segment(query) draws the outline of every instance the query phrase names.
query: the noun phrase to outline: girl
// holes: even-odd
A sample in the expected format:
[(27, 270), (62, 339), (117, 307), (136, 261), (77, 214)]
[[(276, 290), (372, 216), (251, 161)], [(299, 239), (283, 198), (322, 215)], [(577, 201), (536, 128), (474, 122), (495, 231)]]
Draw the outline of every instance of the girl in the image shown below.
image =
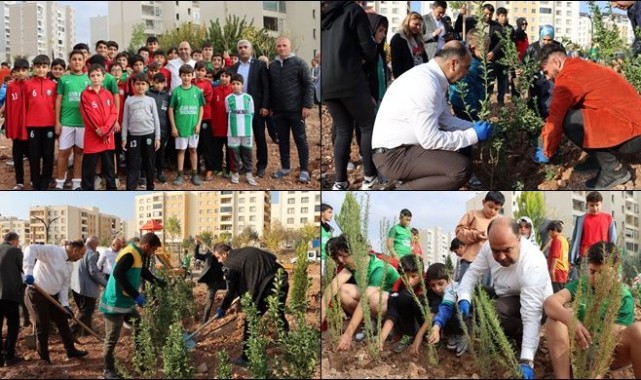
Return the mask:
[(51, 68), (47, 75), (47, 77), (57, 83), (61, 76), (65, 73), (66, 67), (66, 63), (63, 59), (57, 58), (52, 61)]

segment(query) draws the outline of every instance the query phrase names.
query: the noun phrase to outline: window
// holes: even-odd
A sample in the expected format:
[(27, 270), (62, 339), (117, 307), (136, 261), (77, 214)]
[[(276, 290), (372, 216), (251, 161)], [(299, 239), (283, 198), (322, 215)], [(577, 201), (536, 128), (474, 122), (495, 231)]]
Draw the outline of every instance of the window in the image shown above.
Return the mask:
[(239, 216), (238, 219), (239, 222), (244, 222), (244, 216)]
[(312, 31), (312, 38), (314, 39), (318, 38), (316, 36), (316, 30), (315, 27)]
[(301, 213), (305, 214), (308, 213), (308, 207), (302, 207), (301, 209)]
[(188, 15), (191, 15), (191, 8), (188, 8), (188, 13), (187, 11)]
[(256, 212), (256, 208), (255, 206), (251, 206), (249, 209), (250, 214), (251, 213), (255, 213)]
[(240, 198), (239, 200), (239, 204), (245, 203), (245, 199), (244, 198)]
[(572, 2), (566, 2), (566, 6), (568, 7), (572, 7)]
[(535, 14), (536, 13), (536, 9), (534, 8), (532, 8), (531, 13)]
[(295, 208), (288, 208), (287, 210), (287, 214), (290, 215), (296, 214), (295, 213)]
[(278, 18), (274, 17), (268, 17), (264, 16), (263, 19), (264, 28), (271, 31), (278, 31)]
[(308, 223), (308, 219), (307, 217), (304, 217), (300, 218), (300, 223), (302, 224), (306, 224)]
[(566, 16), (571, 17), (572, 16), (572, 12), (570, 11), (566, 11)]
[(250, 199), (250, 203), (256, 203), (256, 197), (251, 197)]
[(552, 9), (550, 8), (540, 8), (539, 11), (540, 14), (550, 14), (552, 13)]
[(290, 204), (295, 204), (295, 199), (293, 198), (289, 198), (287, 203)]
[(180, 14), (176, 13), (176, 21), (179, 21), (180, 19), (179, 15)]
[(239, 207), (238, 212), (240, 213), (244, 213), (245, 209), (244, 207)]
[(312, 17), (315, 21), (316, 17), (316, 11), (314, 8), (312, 11)]
[(398, 14), (398, 8), (393, 8), (392, 10), (392, 14)]
[(249, 217), (249, 221), (251, 222), (255, 222), (256, 218), (256, 216), (254, 215), (250, 215)]
[(294, 218), (288, 218), (287, 220), (287, 224), (294, 224)]
[(556, 10), (556, 16), (561, 16), (561, 11), (560, 10)]
[(305, 204), (308, 203), (309, 203), (309, 197), (304, 197), (302, 198), (301, 199), (301, 203)]

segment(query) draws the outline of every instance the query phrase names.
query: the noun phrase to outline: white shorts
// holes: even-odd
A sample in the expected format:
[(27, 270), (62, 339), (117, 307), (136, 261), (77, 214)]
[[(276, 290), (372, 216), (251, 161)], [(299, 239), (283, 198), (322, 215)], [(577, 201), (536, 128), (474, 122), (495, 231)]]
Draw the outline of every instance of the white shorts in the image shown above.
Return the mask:
[(83, 149), (84, 145), (84, 137), (85, 127), (70, 127), (62, 126), (62, 130), (59, 139), (59, 150), (65, 150), (73, 147), (74, 145), (80, 147), (78, 148)]
[(175, 149), (178, 150), (185, 150), (188, 148), (187, 147), (195, 149), (198, 147), (199, 137), (200, 136), (195, 134), (189, 137), (176, 137), (175, 140)]

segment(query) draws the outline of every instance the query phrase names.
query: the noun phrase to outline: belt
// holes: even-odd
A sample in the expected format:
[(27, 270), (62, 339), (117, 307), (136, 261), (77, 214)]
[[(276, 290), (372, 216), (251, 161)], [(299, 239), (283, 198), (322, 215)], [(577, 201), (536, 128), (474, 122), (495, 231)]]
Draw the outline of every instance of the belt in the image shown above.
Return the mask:
[(392, 149), (384, 148), (377, 148), (372, 150), (372, 153), (386, 153), (386, 152), (391, 150)]

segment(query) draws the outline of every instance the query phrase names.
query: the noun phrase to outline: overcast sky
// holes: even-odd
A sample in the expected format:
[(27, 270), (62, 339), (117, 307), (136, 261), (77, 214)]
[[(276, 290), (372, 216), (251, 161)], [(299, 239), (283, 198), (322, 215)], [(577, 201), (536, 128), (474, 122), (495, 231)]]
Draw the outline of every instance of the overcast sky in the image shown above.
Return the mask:
[[(108, 12), (108, 6), (107, 1), (59, 1), (58, 4), (64, 6), (69, 5), (75, 9), (76, 25), (76, 35), (77, 43), (83, 42), (89, 44), (90, 44), (90, 17), (105, 16)], [(90, 47), (93, 53), (93, 46)]]

